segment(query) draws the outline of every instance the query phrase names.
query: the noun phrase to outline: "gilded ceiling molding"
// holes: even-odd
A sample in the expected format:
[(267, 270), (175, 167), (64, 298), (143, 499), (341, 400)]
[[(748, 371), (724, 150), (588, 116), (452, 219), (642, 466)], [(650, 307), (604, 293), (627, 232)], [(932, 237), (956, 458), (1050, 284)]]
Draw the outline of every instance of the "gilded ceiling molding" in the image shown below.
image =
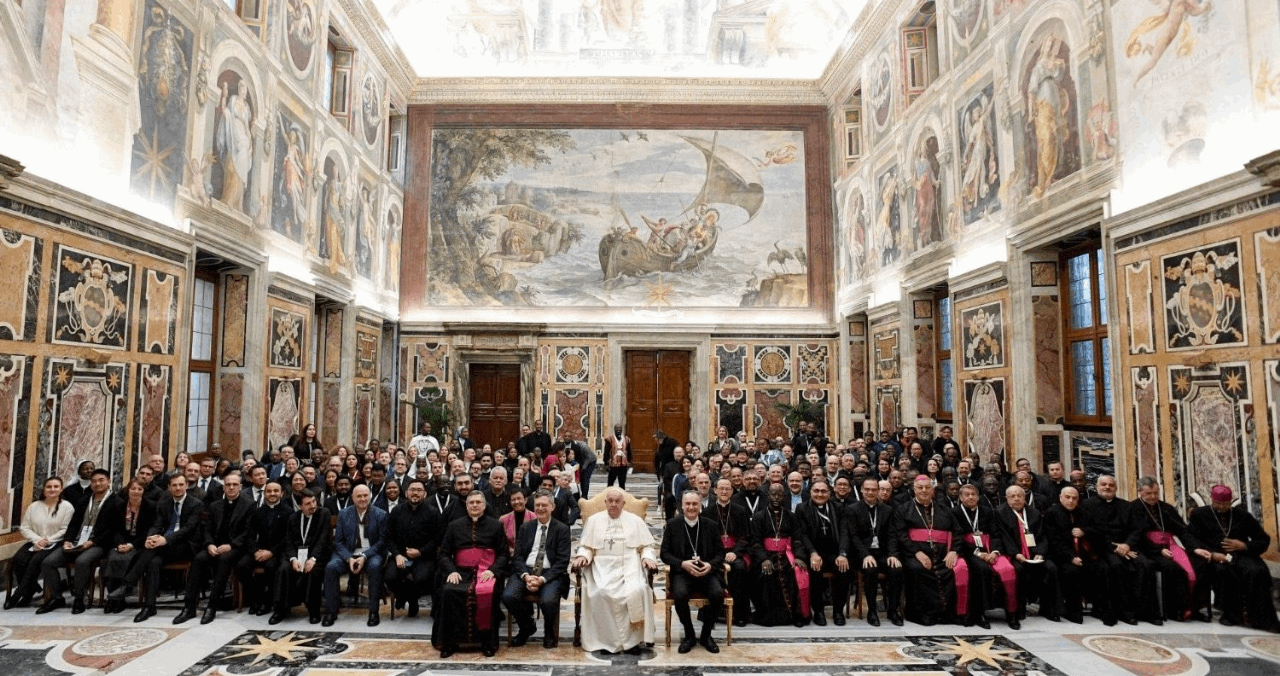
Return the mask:
[(835, 106), (843, 103), (844, 91), (851, 86), (858, 76), (856, 69), (884, 35), (901, 4), (900, 0), (896, 2), (879, 2), (874, 5), (868, 4), (859, 18), (855, 20), (851, 31), (852, 39), (843, 43), (816, 82), (826, 98), (825, 103)]
[(410, 104), (467, 103), (607, 103), (686, 104), (827, 105), (826, 99), (813, 80), (800, 81), (769, 79), (707, 78), (692, 79), (607, 77), (571, 78), (498, 77), (494, 78), (419, 78), (412, 90)]
[(362, 42), (386, 71), (389, 83), (402, 94), (406, 94), (412, 90), (416, 76), (406, 57), (393, 37), (382, 16), (372, 4), (371, 0), (337, 0), (337, 4), (342, 10), (351, 25), (358, 33)]

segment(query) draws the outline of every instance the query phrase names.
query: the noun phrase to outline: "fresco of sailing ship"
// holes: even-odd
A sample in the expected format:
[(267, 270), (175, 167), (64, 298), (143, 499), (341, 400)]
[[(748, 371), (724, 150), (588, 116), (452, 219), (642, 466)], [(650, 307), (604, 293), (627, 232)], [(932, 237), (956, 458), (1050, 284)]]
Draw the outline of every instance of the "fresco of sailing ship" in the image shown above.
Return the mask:
[[(654, 272), (684, 272), (696, 270), (714, 251), (722, 229), (742, 226), (754, 219), (764, 202), (764, 189), (756, 164), (743, 155), (717, 144), (718, 134), (711, 142), (686, 136), (680, 137), (704, 154), (706, 161), (706, 175), (699, 193), (684, 211), (671, 218), (639, 215), (642, 224), (637, 224), (618, 206), (616, 212), (627, 227), (617, 225), (602, 237), (598, 251), (600, 264), (606, 283), (624, 276), (639, 276)], [(731, 206), (736, 213), (727, 214), (732, 220), (725, 221), (721, 209)]]

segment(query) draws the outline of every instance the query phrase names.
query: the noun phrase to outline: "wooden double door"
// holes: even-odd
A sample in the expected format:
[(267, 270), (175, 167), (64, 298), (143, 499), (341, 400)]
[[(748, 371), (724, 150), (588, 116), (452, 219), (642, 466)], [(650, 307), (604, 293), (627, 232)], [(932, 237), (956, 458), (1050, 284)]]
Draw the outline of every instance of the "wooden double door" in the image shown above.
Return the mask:
[(519, 364), (484, 364), (472, 363), (469, 370), (470, 382), (470, 402), (467, 421), (470, 431), (470, 438), (480, 447), (487, 443), (495, 449), (504, 449), (508, 441), (518, 440), (520, 423), (521, 375)]
[(682, 444), (688, 440), (690, 425), (690, 351), (662, 350), (651, 351), (633, 350), (624, 352), (625, 376), (624, 390), (625, 410), (625, 430), (632, 440), (633, 450), (632, 464), (637, 471), (649, 472), (653, 470), (653, 458), (657, 444), (652, 434), (659, 429)]

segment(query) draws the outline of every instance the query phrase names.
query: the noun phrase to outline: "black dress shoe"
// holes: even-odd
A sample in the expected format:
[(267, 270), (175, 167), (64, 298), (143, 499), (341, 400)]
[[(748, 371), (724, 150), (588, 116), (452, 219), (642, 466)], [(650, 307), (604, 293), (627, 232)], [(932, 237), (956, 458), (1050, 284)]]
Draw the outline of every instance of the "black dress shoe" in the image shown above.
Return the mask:
[(281, 623), (285, 619), (285, 615), (278, 612), (274, 612), (268, 620), (268, 625), (276, 625)]
[(1121, 617), (1120, 620), (1126, 624), (1132, 626), (1136, 626), (1137, 622), (1136, 618), (1132, 617)]
[(1117, 625), (1117, 620), (1113, 617), (1110, 617), (1103, 619), (1104, 626), (1108, 627), (1112, 627)]
[(702, 638), (700, 642), (706, 649), (709, 652), (715, 654), (720, 652), (718, 644), (712, 636), (709, 635)]
[(1015, 616), (1008, 619), (1008, 625), (1011, 630), (1018, 630), (1021, 628), (1021, 624), (1017, 617)]
[(534, 634), (534, 630), (529, 630), (521, 629), (517, 634), (510, 642), (510, 647), (515, 648), (521, 647), (527, 644), (530, 637)]
[(1223, 626), (1238, 626), (1241, 622), (1236, 618), (1224, 615), (1220, 618), (1219, 623)]
[(825, 613), (821, 611), (815, 611), (812, 616), (812, 621), (815, 626), (826, 626), (827, 622), (826, 623)]
[[(138, 623), (143, 622), (156, 614), (156, 610), (154, 606), (144, 605), (134, 618), (133, 622)], [(194, 617), (194, 611), (192, 611), (191, 616), (187, 618)]]
[(52, 598), (47, 602), (42, 604), (35, 612), (37, 614), (45, 614), (59, 608), (62, 608), (66, 606), (65, 600), (60, 594)]
[(329, 627), (333, 626), (336, 620), (336, 615), (328, 613), (323, 616), (321, 623), (323, 627)]
[(794, 626), (798, 628), (802, 628), (808, 624), (807, 620), (803, 618), (798, 619), (794, 622)]
[(373, 610), (375, 611), (370, 611), (367, 621), (367, 626), (372, 627), (380, 625), (380, 616), (378, 610)]
[(72, 614), (83, 614), (86, 610), (86, 606), (83, 597), (74, 597), (72, 604)]
[(1156, 626), (1163, 626), (1164, 622), (1163, 618), (1157, 618), (1159, 617), (1150, 619), (1150, 623)]
[(200, 624), (210, 624), (216, 617), (216, 610), (213, 604), (211, 602), (206, 608), (201, 618)]
[(554, 649), (558, 647), (558, 639), (553, 636), (546, 636), (543, 640), (543, 647), (546, 649)]
[(880, 626), (881, 623), (878, 614), (875, 610), (872, 610), (867, 613), (866, 618), (867, 623), (871, 626)]
[(678, 647), (678, 652), (681, 654), (686, 654), (690, 652), (696, 644), (696, 640), (690, 636), (686, 636), (681, 641)]
[(743, 627), (747, 626), (748, 622), (747, 618), (736, 616), (733, 623), (734, 627)]
[(255, 615), (259, 616), (267, 615), (272, 612), (270, 606), (264, 605), (257, 609)]
[(984, 617), (978, 617), (975, 622), (976, 625), (983, 629), (990, 629), (991, 626), (988, 620)]
[(496, 646), (490, 645), (483, 645), (481, 649), (482, 654), (486, 657), (492, 657), (496, 655), (497, 650)]
[(453, 646), (444, 646), (440, 651), (440, 655), (441, 659), (447, 659), (453, 655), (456, 650)]
[(414, 618), (418, 616), (420, 610), (418, 598), (413, 598), (408, 603), (407, 617)]
[(975, 624), (974, 620), (967, 615), (960, 619), (961, 626), (966, 627), (971, 627)]
[(900, 627), (904, 625), (904, 621), (901, 615), (896, 613), (893, 613), (888, 616), (890, 621), (894, 626), (898, 626)]
[(313, 625), (320, 623), (321, 619), (321, 615), (318, 613), (309, 613), (308, 618), (309, 623)]
[[(196, 608), (184, 607), (177, 616), (175, 616), (172, 622), (176, 625), (184, 623), (192, 619), (196, 616)], [(134, 620), (138, 622), (142, 620)]]
[(1083, 614), (1079, 613), (1065, 614), (1065, 618), (1069, 621), (1076, 624), (1083, 624)]
[(833, 623), (837, 626), (846, 626), (846, 618), (842, 612), (835, 612), (833, 615)]

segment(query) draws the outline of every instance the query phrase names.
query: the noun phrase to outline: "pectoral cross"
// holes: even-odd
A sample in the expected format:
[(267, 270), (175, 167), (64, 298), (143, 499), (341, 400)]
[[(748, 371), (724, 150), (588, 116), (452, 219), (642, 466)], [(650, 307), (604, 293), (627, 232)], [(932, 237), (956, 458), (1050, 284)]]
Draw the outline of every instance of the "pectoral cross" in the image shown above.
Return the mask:
[(824, 536), (828, 534), (828, 527), (826, 523), (824, 522), (821, 526), (821, 531)]

